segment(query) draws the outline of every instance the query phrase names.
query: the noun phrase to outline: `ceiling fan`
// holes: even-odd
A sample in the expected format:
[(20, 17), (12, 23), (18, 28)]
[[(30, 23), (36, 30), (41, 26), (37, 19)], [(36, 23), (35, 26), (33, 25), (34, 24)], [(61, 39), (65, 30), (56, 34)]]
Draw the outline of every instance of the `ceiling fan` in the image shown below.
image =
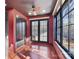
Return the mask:
[(27, 13), (30, 15), (37, 15), (40, 11), (40, 6), (39, 5), (35, 5), (35, 1), (37, 0), (22, 0), (21, 3), (24, 4), (29, 4), (33, 6), (31, 6), (32, 10), (31, 10)]
[(32, 0), (32, 12), (29, 14), (37, 15), (40, 10), (40, 8), (37, 4), (37, 7), (35, 4), (35, 0)]

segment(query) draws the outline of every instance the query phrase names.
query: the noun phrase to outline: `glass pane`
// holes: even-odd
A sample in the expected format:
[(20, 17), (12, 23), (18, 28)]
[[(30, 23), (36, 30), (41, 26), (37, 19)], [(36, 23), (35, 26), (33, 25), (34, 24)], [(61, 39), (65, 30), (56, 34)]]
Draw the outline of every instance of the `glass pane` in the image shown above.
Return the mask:
[(40, 41), (48, 42), (47, 41), (47, 20), (45, 21), (40, 21)]
[(63, 12), (62, 16), (63, 16), (68, 13), (68, 3), (66, 3), (63, 7), (62, 12), (63, 10), (62, 14)]
[(73, 0), (69, 0), (69, 11), (73, 9), (74, 7), (74, 1)]
[(63, 27), (63, 45), (67, 50), (68, 48), (68, 26), (64, 26), (66, 27)]
[(24, 44), (25, 36), (25, 27), (26, 29), (25, 24), (26, 26), (25, 22), (21, 21), (22, 20), (17, 19), (16, 24), (16, 47), (19, 47)]
[(32, 24), (32, 40), (34, 41), (38, 41), (38, 21), (33, 21)]
[(25, 37), (25, 24), (26, 23), (22, 22), (22, 32), (23, 40)]
[(70, 12), (69, 15), (70, 24), (74, 24), (74, 10)]
[(22, 22), (21, 22), (17, 23), (16, 27), (17, 26), (16, 33), (17, 37), (16, 35), (17, 38), (17, 41), (19, 41), (23, 39), (24, 39), (25, 33), (25, 24)]
[(57, 21), (61, 20), (60, 19), (60, 13), (58, 13), (57, 17)]
[(63, 19), (63, 26), (69, 25), (68, 24), (68, 15), (66, 15)]
[(57, 27), (60, 27), (60, 21), (57, 21)]
[(74, 25), (71, 25), (70, 28), (70, 34), (69, 32), (70, 38), (70, 51), (73, 55), (74, 53)]
[(69, 15), (70, 24), (73, 24), (68, 27), (70, 27), (69, 31), (70, 30), (69, 36), (70, 42), (70, 53), (74, 54), (74, 10), (70, 12)]
[(60, 28), (57, 28), (57, 41), (60, 42)]
[(57, 17), (57, 27), (60, 27), (60, 12)]
[(53, 38), (54, 40), (56, 36), (55, 31), (56, 33), (56, 18), (54, 16), (53, 25), (53, 30), (54, 38)]

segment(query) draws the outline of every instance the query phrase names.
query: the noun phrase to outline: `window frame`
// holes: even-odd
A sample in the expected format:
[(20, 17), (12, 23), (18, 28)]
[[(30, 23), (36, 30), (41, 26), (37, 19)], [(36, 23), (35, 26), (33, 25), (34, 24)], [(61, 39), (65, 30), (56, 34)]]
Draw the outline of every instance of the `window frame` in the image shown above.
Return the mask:
[[(32, 36), (31, 32), (32, 34), (32, 22), (37, 21), (38, 21), (38, 41), (33, 41), (31, 36), (31, 40), (34, 42), (39, 42), (48, 43), (49, 41), (49, 34), (48, 36), (49, 30), (49, 20), (48, 19), (50, 18), (45, 18), (47, 19), (41, 19), (31, 20), (30, 23), (31, 23), (30, 28), (30, 35)], [(40, 21), (47, 21), (47, 42), (43, 41), (40, 41)]]
[[(70, 24), (69, 21), (72, 21), (70, 20), (69, 19), (69, 12), (70, 14), (73, 10), (74, 12), (74, 6), (70, 11), (69, 8), (69, 1), (65, 1), (65, 2), (62, 7), (61, 7), (57, 13), (54, 17), (56, 17), (56, 24), (55, 29), (56, 27), (56, 34), (55, 32), (56, 37), (55, 35), (56, 41), (68, 54), (69, 55), (70, 55), (72, 59), (74, 58), (74, 54), (73, 56), (72, 53), (68, 52), (70, 51), (70, 42), (69, 35), (70, 37), (69, 33), (70, 35), (69, 29), (70, 31), (70, 27), (69, 26), (73, 25), (74, 27), (74, 24)], [(67, 15), (68, 15), (68, 25), (67, 24), (68, 28), (68, 50), (64, 47), (62, 41), (63, 43), (63, 38), (62, 40), (63, 34), (62, 36), (63, 30), (63, 25), (62, 21), (63, 23), (62, 19)], [(59, 12), (60, 14), (60, 20), (61, 18), (60, 23), (60, 28), (61, 28), (60, 32), (61, 32), (60, 36), (61, 40), (60, 41), (62, 42), (58, 42), (57, 39), (57, 16)], [(62, 9), (67, 2), (68, 4), (68, 13), (66, 13), (63, 17), (62, 13)]]

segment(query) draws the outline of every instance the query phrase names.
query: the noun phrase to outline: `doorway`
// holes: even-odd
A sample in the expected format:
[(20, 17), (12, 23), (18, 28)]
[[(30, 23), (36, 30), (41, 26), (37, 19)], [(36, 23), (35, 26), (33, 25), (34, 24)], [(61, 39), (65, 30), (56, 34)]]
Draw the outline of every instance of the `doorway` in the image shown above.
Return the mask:
[(48, 19), (43, 19), (45, 20), (31, 20), (31, 40), (35, 42), (48, 42)]

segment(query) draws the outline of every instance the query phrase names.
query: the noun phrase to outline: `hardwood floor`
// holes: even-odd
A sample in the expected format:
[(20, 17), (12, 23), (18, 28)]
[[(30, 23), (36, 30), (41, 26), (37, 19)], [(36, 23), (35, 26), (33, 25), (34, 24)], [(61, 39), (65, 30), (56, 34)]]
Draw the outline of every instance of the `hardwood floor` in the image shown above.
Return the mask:
[(32, 50), (29, 52), (28, 50), (27, 52), (23, 51), (21, 53), (29, 57), (27, 58), (29, 59), (58, 59), (58, 57), (56, 53), (54, 48), (49, 45), (34, 45), (36, 44), (32, 45)]
[[(35, 49), (36, 52), (38, 55), (36, 55), (41, 57), (37, 59), (58, 59), (58, 57), (54, 49), (55, 48), (51, 48), (53, 47), (46, 45), (48, 46), (41, 46), (43, 45), (39, 46), (41, 45), (36, 45), (36, 46), (34, 45), (35, 48), (37, 46), (37, 48), (38, 49), (32, 48)], [(34, 57), (33, 59), (35, 59)], [(38, 51), (36, 51), (36, 50), (37, 50)], [(34, 51), (33, 52), (35, 53)]]

